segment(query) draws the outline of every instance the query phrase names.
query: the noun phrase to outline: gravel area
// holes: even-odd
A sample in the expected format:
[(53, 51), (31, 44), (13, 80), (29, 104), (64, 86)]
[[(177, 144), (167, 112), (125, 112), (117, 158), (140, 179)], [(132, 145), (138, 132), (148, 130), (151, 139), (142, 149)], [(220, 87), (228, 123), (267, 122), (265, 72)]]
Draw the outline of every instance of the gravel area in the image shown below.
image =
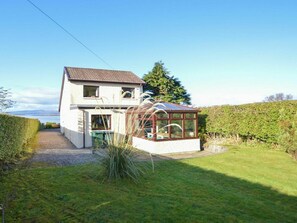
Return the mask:
[(47, 130), (43, 130), (38, 133), (38, 147), (33, 157), (31, 158), (30, 163), (45, 163), (59, 166), (74, 165), (79, 164), (99, 161), (100, 156), (93, 154), (91, 149), (78, 149), (71, 143), (61, 134), (59, 129), (49, 129)]

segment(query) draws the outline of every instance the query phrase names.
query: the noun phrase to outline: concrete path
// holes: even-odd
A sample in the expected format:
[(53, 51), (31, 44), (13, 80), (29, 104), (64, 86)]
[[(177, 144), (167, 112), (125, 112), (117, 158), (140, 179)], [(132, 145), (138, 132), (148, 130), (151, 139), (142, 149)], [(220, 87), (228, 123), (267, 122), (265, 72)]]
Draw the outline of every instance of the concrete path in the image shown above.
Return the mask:
[[(33, 157), (29, 160), (29, 164), (39, 163), (43, 163), (60, 166), (73, 165), (94, 162), (99, 161), (102, 157), (107, 156), (107, 149), (101, 149), (97, 151), (93, 154), (91, 148), (78, 149), (69, 141), (61, 134), (59, 129), (47, 129), (39, 132), (38, 135), (38, 147)], [(136, 160), (143, 161), (148, 161), (152, 159), (156, 161), (160, 160), (183, 159), (202, 157), (218, 154), (227, 151), (223, 147), (218, 149), (217, 147), (215, 148), (210, 148), (206, 150), (197, 152), (190, 152), (167, 154), (159, 155), (155, 154), (151, 154), (141, 151), (136, 152), (137, 156)]]
[(91, 149), (78, 149), (72, 144), (61, 134), (59, 129), (47, 129), (39, 132), (38, 135), (38, 146), (34, 155), (29, 162), (32, 163), (45, 163), (60, 166), (81, 164), (83, 163), (94, 162), (98, 161), (99, 156), (92, 154)]

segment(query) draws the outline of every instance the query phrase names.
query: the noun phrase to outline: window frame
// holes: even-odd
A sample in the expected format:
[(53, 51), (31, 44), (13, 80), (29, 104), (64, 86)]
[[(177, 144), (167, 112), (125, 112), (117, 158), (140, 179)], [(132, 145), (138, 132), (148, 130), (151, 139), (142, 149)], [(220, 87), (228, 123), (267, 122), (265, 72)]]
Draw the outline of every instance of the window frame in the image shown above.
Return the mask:
[[(133, 87), (121, 87), (121, 94), (123, 99), (135, 99), (135, 89), (137, 88)], [(128, 92), (127, 91), (131, 92), (129, 95), (128, 93), (124, 95), (123, 96), (124, 92)], [(131, 89), (129, 90), (133, 89), (134, 90), (130, 91), (126, 89)], [(125, 88), (126, 90), (124, 90)]]
[[(109, 131), (107, 130), (111, 130), (112, 124), (112, 117), (111, 119), (112, 115), (110, 114), (92, 114), (91, 117), (91, 128), (92, 132), (94, 130), (103, 130), (103, 131), (105, 130)], [(109, 119), (109, 125), (107, 129), (106, 130), (103, 125), (103, 128), (93, 128), (92, 126), (93, 116), (96, 116), (101, 117), (99, 116), (108, 117)]]
[[(87, 99), (98, 98), (99, 98), (100, 93), (99, 90), (99, 86), (97, 85), (83, 85), (83, 98)], [(85, 87), (92, 87), (96, 88), (95, 95), (96, 96), (85, 96)]]

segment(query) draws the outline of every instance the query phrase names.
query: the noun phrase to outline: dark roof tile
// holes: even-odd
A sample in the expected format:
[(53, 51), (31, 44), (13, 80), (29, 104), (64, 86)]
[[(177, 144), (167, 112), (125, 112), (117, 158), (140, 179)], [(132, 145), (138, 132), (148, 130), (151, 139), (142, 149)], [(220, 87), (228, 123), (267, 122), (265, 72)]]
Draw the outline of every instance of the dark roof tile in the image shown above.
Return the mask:
[(101, 82), (118, 83), (122, 83), (141, 84), (146, 84), (143, 80), (133, 73), (129, 71), (109, 70), (100, 69), (84, 68), (69, 67), (65, 67), (65, 70), (68, 76), (69, 80), (76, 81), (92, 81)]

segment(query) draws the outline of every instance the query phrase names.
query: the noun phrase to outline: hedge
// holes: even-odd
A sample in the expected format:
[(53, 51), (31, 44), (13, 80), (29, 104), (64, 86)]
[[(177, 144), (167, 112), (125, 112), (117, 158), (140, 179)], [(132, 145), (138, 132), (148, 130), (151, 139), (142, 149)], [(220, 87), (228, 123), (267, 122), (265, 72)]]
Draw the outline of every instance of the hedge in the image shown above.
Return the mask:
[(0, 165), (4, 163), (10, 162), (21, 155), (22, 153), (27, 152), (27, 146), (34, 138), (39, 128), (40, 122), (36, 119), (32, 119), (14, 116), (9, 115), (5, 114), (0, 114)]
[(271, 102), (247, 104), (234, 106), (229, 105), (200, 108), (201, 112), (199, 116), (199, 131), (202, 133), (207, 133), (211, 135), (230, 136), (236, 136), (245, 139), (256, 139), (264, 142), (273, 143), (277, 143), (280, 131), (280, 127), (279, 123), (281, 111), (283, 111), (282, 116), (286, 116), (286, 120), (292, 120), (297, 111), (297, 100), (291, 101)]

